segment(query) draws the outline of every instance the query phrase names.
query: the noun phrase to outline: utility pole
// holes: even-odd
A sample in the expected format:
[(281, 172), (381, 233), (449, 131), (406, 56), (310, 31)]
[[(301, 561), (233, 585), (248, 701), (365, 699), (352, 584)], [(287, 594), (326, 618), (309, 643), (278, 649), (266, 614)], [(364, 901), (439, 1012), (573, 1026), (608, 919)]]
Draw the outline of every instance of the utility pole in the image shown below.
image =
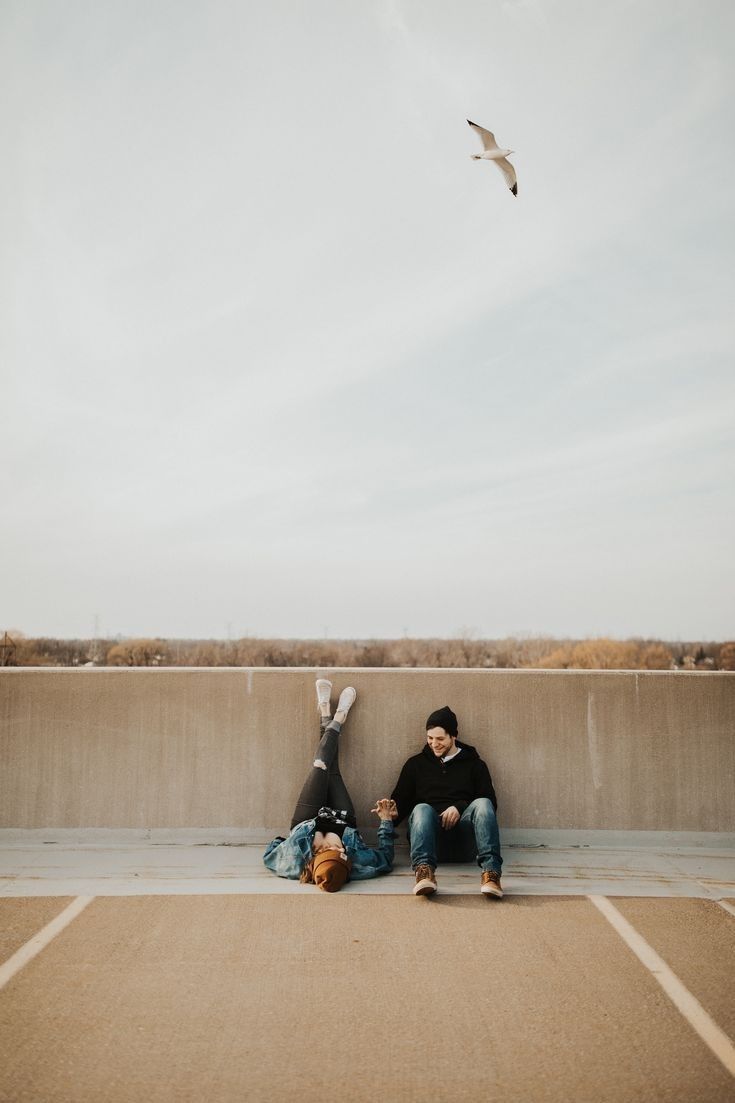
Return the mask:
[(97, 665), (101, 665), (103, 656), (101, 647), (99, 642), (100, 630), (100, 621), (99, 614), (95, 613), (93, 619), (93, 639), (89, 650), (88, 659), (93, 663)]
[(2, 644), (0, 644), (0, 666), (15, 666), (16, 648), (15, 643), (6, 631), (3, 638)]

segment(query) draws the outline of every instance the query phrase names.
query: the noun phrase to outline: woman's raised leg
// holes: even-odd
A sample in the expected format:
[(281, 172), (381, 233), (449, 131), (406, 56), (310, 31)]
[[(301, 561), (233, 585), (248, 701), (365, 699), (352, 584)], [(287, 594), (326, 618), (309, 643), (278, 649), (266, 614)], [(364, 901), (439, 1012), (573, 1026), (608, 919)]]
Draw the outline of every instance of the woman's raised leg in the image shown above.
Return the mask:
[(329, 768), (336, 753), (341, 725), (333, 719), (324, 730), (317, 752), (296, 803), (291, 824), (291, 828), (304, 821), (315, 817), (320, 807), (327, 803), (329, 788)]
[[(330, 784), (332, 777), (332, 767), (338, 753), (339, 733), (349, 710), (356, 697), (355, 690), (350, 688), (343, 691), (333, 720), (329, 721), (323, 729), (321, 738), (314, 761), (297, 800), (291, 824), (291, 828), (304, 821), (315, 817), (319, 808), (329, 802)], [(320, 729), (325, 719), (320, 698)], [(339, 773), (339, 766), (337, 761), (337, 776), (346, 794), (346, 789)]]
[(329, 783), (326, 804), (330, 807), (346, 814), (345, 819), (354, 827), (356, 823), (355, 809), (347, 787), (341, 775), (339, 764), (339, 754), (337, 749), (329, 771)]

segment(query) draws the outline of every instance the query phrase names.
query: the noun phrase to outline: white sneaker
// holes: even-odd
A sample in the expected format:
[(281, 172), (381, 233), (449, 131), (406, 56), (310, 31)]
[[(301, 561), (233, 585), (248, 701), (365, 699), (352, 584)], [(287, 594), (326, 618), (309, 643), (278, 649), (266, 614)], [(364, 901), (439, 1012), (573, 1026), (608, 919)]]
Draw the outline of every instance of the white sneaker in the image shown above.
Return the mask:
[[(317, 699), (319, 710), (322, 715), (328, 715), (331, 697), (332, 683), (326, 679), (320, 678), (316, 680), (316, 687)], [(326, 712), (322, 709), (326, 706)]]
[(336, 711), (335, 716), (339, 713), (343, 713), (345, 718), (356, 699), (356, 690), (352, 687), (347, 687), (341, 692)]

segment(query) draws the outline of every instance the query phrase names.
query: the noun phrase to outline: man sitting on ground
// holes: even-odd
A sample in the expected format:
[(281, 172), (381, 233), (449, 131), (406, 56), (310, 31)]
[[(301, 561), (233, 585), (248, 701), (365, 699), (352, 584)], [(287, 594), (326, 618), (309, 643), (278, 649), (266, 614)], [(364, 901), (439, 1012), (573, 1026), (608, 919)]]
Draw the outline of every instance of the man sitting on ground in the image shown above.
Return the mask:
[(396, 823), (408, 816), (408, 830), (412, 867), (417, 878), (413, 891), (415, 895), (431, 895), (437, 888), (435, 872), (438, 861), (465, 862), (476, 860), (482, 870), (480, 892), (486, 895), (499, 898), (503, 896), (500, 880), (502, 863), (498, 826), (496, 818), (497, 801), (488, 768), (474, 747), (458, 742), (457, 716), (447, 705), (430, 715), (426, 721), (427, 744), (420, 753), (409, 758), (404, 765), (392, 795), (397, 807)]

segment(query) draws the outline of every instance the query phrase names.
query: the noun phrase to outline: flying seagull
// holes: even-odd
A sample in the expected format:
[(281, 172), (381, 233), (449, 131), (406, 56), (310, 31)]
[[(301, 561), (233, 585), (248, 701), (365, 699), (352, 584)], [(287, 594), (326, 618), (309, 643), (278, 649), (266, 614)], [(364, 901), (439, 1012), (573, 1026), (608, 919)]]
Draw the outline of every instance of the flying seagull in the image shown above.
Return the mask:
[(507, 160), (507, 156), (515, 151), (508, 149), (500, 149), (492, 133), (467, 119), (468, 124), (480, 137), (483, 147), (483, 153), (470, 155), (476, 160), (483, 159), (493, 161), (501, 171), (514, 197), (518, 194), (516, 173), (512, 164)]

